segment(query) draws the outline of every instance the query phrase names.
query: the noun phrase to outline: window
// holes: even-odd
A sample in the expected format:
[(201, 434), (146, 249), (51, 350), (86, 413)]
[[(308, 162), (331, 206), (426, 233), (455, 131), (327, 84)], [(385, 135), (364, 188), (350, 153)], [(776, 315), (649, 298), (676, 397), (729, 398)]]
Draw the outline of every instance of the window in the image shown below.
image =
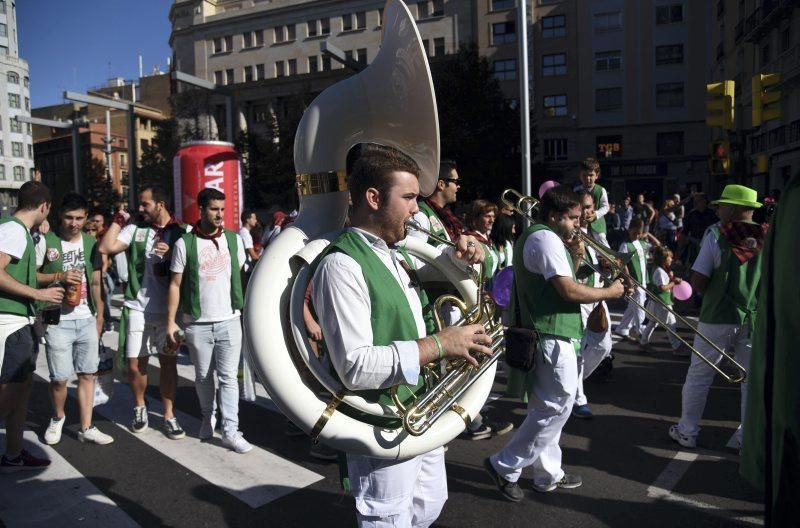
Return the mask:
[(3, 23), (0, 23), (0, 37), (6, 37), (7, 35), (7, 25)]
[(1, 140), (0, 143), (0, 156), (4, 156), (4, 144)]
[(516, 63), (516, 59), (510, 59), (506, 60), (493, 61), (493, 65), (492, 72), (495, 78), (500, 81), (511, 81), (517, 79)]
[(353, 25), (352, 14), (349, 13), (345, 15), (342, 15), (342, 30), (345, 31), (350, 31), (353, 29)]
[(225, 85), (234, 84), (234, 81), (235, 83), (234, 70), (232, 69), (229, 69), (225, 70)]
[(595, 90), (595, 110), (599, 112), (604, 111), (613, 111), (622, 109), (622, 87), (615, 87), (613, 88), (600, 88)]
[(119, 154), (120, 163), (120, 167), (126, 167), (127, 165), (127, 158), (126, 154), (122, 153)]
[(496, 11), (508, 9), (515, 7), (515, 0), (491, 0), (490, 7), (490, 11)]
[(212, 50), (215, 54), (219, 53), (223, 53), (225, 51), (224, 42), (224, 38), (222, 37), (216, 37), (218, 38), (214, 38), (212, 42), (213, 44)]
[(16, 119), (14, 116), (9, 119), (10, 123), (10, 132), (15, 133), (21, 133), (22, 129), (21, 122)]
[(12, 142), (12, 156), (21, 158), (24, 156), (23, 151), (23, 144), (20, 142)]
[(565, 15), (559, 15), (555, 16), (542, 17), (541, 21), (542, 33), (542, 38), (551, 38), (564, 37), (566, 34), (566, 19)]
[(665, 108), (684, 107), (684, 84), (681, 82), (674, 82), (672, 83), (664, 83), (656, 85), (656, 106), (659, 108)]
[(328, 18), (323, 18), (325, 19), (320, 19), (320, 34), (323, 35), (329, 35), (330, 33), (330, 19)]
[(544, 77), (566, 75), (566, 54), (562, 53), (561, 54), (543, 55), (542, 58), (542, 74)]
[(514, 20), (509, 22), (504, 22), (492, 24), (492, 45), (497, 46), (516, 42), (515, 24)]
[(217, 85), (222, 85), (224, 84), (223, 77), (223, 72), (221, 71), (215, 71), (214, 74), (214, 83)]
[(7, 82), (13, 84), (19, 84), (19, 75), (15, 72), (11, 71), (13, 72), (8, 72), (7, 77)]
[(274, 43), (282, 43), (292, 41), (294, 41), (296, 37), (296, 25), (287, 25), (285, 26), (278, 26), (274, 28)]
[(27, 97), (25, 97), (24, 100), (25, 106), (25, 110), (30, 111), (30, 99)]
[(26, 88), (29, 87), (29, 77), (25, 76), (24, 79), (24, 85)]
[(543, 97), (544, 117), (561, 117), (567, 115), (567, 96), (563, 94), (547, 96)]
[(656, 65), (681, 64), (684, 62), (683, 44), (678, 44), (676, 45), (668, 45), (656, 46)]
[(0, 13), (4, 14), (5, 12), (6, 14), (6, 0), (0, 0)]
[(567, 160), (567, 138), (556, 138), (554, 139), (544, 139), (544, 159), (547, 161), (560, 161)]
[(0, 180), (6, 180), (5, 167), (4, 165), (0, 165)]
[(596, 145), (597, 149), (596, 158), (618, 158), (622, 157), (622, 135), (614, 135), (612, 136), (598, 136), (596, 139)]
[(307, 21), (307, 36), (310, 37), (314, 37), (318, 35), (319, 33), (318, 20)]
[(14, 108), (20, 108), (20, 96), (17, 94), (10, 93), (8, 94), (9, 100), (9, 107)]
[(683, 132), (667, 132), (665, 133), (657, 133), (657, 155), (661, 156), (678, 155), (684, 155), (684, 137)]
[(30, 171), (30, 180), (33, 181), (36, 179), (35, 174), (36, 173), (35, 168), (31, 168)]
[(269, 118), (269, 109), (268, 105), (265, 105), (254, 105), (252, 111), (252, 118), (255, 123), (266, 123)]
[(618, 11), (616, 12), (594, 14), (594, 28), (596, 32), (611, 31), (620, 30), (622, 27), (622, 13)]
[(286, 62), (288, 62), (288, 66), (287, 75), (296, 75), (297, 73), (297, 60), (295, 59), (290, 59)]
[(683, 20), (683, 4), (674, 4), (670, 5), (656, 6), (656, 24), (660, 25), (684, 21)]
[(13, 177), (14, 181), (24, 181), (25, 179), (25, 174), (24, 167), (20, 166), (14, 166), (13, 169)]
[(367, 49), (365, 48), (361, 48), (356, 50), (354, 59), (360, 64), (364, 66), (368, 65), (367, 64)]
[(243, 48), (248, 48), (259, 47), (263, 45), (263, 31), (252, 31), (243, 33)]
[(366, 27), (366, 13), (362, 11), (363, 12), (359, 12), (355, 13), (355, 29), (365, 29)]
[(433, 55), (437, 57), (444, 56), (445, 54), (445, 38), (434, 38), (433, 40), (434, 50)]
[(7, 46), (0, 46), (0, 55), (6, 55), (6, 57), (9, 53), (9, 50)]
[(265, 73), (265, 68), (264, 64), (259, 64), (255, 66), (255, 79), (258, 80), (262, 80), (266, 78)]
[(326, 56), (323, 56), (321, 62), (321, 71), (329, 71), (332, 69), (331, 66), (331, 61), (330, 57)]
[(418, 11), (418, 19), (422, 20), (427, 18), (440, 17), (444, 15), (443, 0), (425, 0), (417, 3)]
[(430, 40), (428, 39), (423, 39), (422, 44), (425, 54), (430, 57), (431, 56), (430, 49)]
[(231, 34), (230, 36), (226, 36), (224, 37), (225, 47), (225, 51), (232, 52), (234, 48), (233, 47), (233, 37)]
[(599, 52), (595, 53), (595, 67), (596, 71), (617, 71), (621, 70), (621, 65), (622, 59), (620, 50), (615, 50), (611, 51)]
[(286, 75), (285, 65), (284, 61), (277, 61), (275, 64), (275, 77), (282, 77)]
[(310, 56), (312, 57), (308, 57), (308, 72), (311, 73), (315, 73), (320, 71), (319, 68), (319, 61), (317, 56)]
[(250, 82), (254, 81), (254, 70), (253, 66), (245, 66), (243, 70), (244, 78), (244, 82)]

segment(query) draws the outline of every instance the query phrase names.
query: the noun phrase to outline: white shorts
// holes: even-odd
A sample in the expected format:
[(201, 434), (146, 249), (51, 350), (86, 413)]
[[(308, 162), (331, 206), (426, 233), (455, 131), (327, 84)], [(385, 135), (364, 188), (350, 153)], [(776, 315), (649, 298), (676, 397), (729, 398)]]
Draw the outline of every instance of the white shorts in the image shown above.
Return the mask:
[(150, 320), (145, 320), (145, 313), (140, 311), (128, 309), (128, 322), (125, 346), (125, 354), (126, 358), (138, 358), (158, 355), (163, 349), (166, 343), (166, 316), (160, 317)]

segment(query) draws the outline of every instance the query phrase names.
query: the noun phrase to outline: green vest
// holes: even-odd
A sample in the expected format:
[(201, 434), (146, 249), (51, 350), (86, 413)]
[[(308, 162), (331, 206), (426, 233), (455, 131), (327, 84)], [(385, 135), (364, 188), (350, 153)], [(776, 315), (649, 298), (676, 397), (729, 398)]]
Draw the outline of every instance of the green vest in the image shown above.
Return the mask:
[[(133, 234), (132, 241), (127, 250), (128, 272), (128, 280), (125, 291), (125, 300), (136, 300), (144, 276), (147, 240), (149, 236), (149, 232), (152, 227), (145, 224), (137, 226)], [(185, 233), (186, 229), (184, 225), (172, 224), (166, 228), (165, 233), (166, 241), (171, 248), (181, 235)], [(137, 241), (137, 234), (140, 230), (144, 230), (145, 234), (143, 240)], [(170, 252), (168, 252), (163, 259), (168, 266), (169, 261)]]
[(661, 291), (661, 287), (656, 285), (652, 280), (647, 286), (648, 290), (658, 297), (665, 305), (670, 306), (674, 305), (673, 299), (672, 290)]
[[(645, 251), (639, 240), (632, 242), (626, 242), (627, 252), (633, 254), (633, 256), (628, 263), (627, 268), (629, 272), (637, 282), (643, 285), (647, 285), (646, 276), (646, 269), (643, 269), (640, 258), (641, 254)], [(635, 242), (639, 242), (638, 246)]]
[[(51, 231), (45, 235), (46, 247), (45, 261), (39, 271), (43, 273), (50, 274), (64, 271), (63, 266), (63, 254), (62, 239)], [(93, 273), (92, 258), (95, 252), (96, 241), (93, 237), (81, 232), (84, 252), (84, 265), (85, 277), (87, 284), (87, 299), (90, 310), (94, 316), (96, 312), (92, 286), (92, 275)], [(53, 260), (48, 260), (48, 256), (53, 249), (53, 254), (59, 255)]]
[[(312, 277), (322, 259), (331, 252), (342, 252), (354, 259), (360, 266), (369, 294), (371, 306), (371, 325), (374, 346), (386, 346), (395, 341), (410, 341), (419, 339), (416, 323), (407, 299), (397, 280), (357, 233), (345, 231), (317, 257), (311, 267)], [(385, 405), (393, 405), (389, 388), (353, 391), (369, 401)], [(416, 386), (398, 385), (397, 390), (400, 400), (407, 404), (424, 388), (424, 376), (420, 375)], [(386, 426), (400, 426), (396, 422)], [(338, 378), (336, 371), (332, 369), (332, 374)], [(345, 407), (342, 412), (348, 413)]]
[(717, 226), (712, 226), (710, 229), (717, 240), (721, 253), (720, 266), (713, 271), (707, 288), (703, 295), (703, 299), (699, 319), (702, 323), (715, 324), (734, 324), (741, 325), (747, 322), (752, 325), (755, 319), (757, 305), (758, 289), (761, 273), (762, 252), (744, 263), (740, 262), (732, 250), (729, 242), (721, 235)]
[[(529, 271), (524, 264), (524, 247), (528, 237), (534, 233), (542, 230), (553, 231), (544, 224), (534, 224), (520, 237), (514, 257), (514, 278), (512, 286), (511, 310), (514, 319), (518, 310), (521, 320), (515, 321), (514, 325), (536, 330), (541, 334), (546, 334), (569, 339), (580, 339), (583, 331), (580, 304), (567, 301), (560, 296), (550, 280), (545, 280), (543, 275)], [(564, 250), (572, 269), (572, 259), (564, 246)], [(571, 278), (575, 280), (574, 269)], [(519, 302), (519, 311), (515, 306)]]
[[(590, 224), (593, 231), (599, 233), (606, 233), (607, 231), (605, 216), (597, 219)], [(595, 209), (599, 207), (600, 202), (604, 188), (596, 183), (590, 193), (594, 201)]]
[[(429, 297), (424, 287), (419, 283), (418, 290), (419, 297), (422, 306), (423, 316), (426, 328), (426, 335), (430, 335), (436, 332), (437, 328), (433, 314), (433, 310), (434, 306)], [(412, 271), (415, 274), (417, 270), (416, 265), (414, 260), (405, 248), (398, 248), (398, 251), (402, 256), (404, 260)]]
[[(430, 205), (423, 200), (419, 200), (418, 205), (420, 210), (429, 220), (430, 226), (430, 230), (433, 234), (450, 241), (450, 237), (440, 218)], [(428, 243), (432, 245), (438, 245), (438, 242), (429, 238)]]
[[(35, 289), (38, 287), (36, 272), (36, 259), (33, 241), (25, 224), (13, 215), (0, 220), (0, 224), (11, 222), (15, 222), (22, 226), (26, 234), (26, 248), (21, 258), (17, 260), (12, 259), (4, 270), (16, 281)], [(29, 299), (3, 292), (0, 298), (0, 313), (7, 313), (26, 317), (35, 315), (36, 311), (35, 302)]]
[[(201, 318), (199, 262), (197, 247), (197, 234), (190, 232), (182, 235), (186, 250), (186, 264), (184, 268), (180, 290), (180, 301), (179, 312), (191, 315), (196, 319)], [(224, 234), (230, 256), (231, 271), (230, 275), (230, 303), (232, 311), (239, 310), (243, 307), (243, 296), (239, 261), (237, 236), (235, 232), (225, 229)]]

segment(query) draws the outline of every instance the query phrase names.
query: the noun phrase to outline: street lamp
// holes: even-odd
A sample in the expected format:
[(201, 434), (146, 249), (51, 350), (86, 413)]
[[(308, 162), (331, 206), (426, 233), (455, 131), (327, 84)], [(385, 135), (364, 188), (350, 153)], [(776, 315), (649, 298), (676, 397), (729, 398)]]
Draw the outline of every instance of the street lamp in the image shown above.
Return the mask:
[(16, 115), (15, 119), (20, 122), (62, 129), (71, 129), (72, 135), (72, 151), (73, 171), (74, 189), (77, 194), (81, 192), (80, 166), (79, 159), (80, 152), (79, 137), (79, 129), (88, 125), (88, 120), (85, 118), (80, 118), (62, 121), (39, 118), (21, 115)]

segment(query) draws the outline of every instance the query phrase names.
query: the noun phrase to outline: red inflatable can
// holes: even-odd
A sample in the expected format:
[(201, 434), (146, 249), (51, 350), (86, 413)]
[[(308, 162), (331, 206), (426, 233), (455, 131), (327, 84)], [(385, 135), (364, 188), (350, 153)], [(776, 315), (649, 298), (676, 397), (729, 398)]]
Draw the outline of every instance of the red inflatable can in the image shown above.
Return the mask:
[(224, 217), (224, 227), (238, 232), (240, 225), (240, 216), (243, 206), (242, 182), (240, 157), (232, 143), (215, 141), (194, 141), (185, 144), (180, 148), (173, 161), (175, 208), (175, 213), (184, 223), (193, 224), (199, 219), (199, 208), (196, 201), (198, 193), (205, 188), (216, 188), (225, 194), (226, 199)]

